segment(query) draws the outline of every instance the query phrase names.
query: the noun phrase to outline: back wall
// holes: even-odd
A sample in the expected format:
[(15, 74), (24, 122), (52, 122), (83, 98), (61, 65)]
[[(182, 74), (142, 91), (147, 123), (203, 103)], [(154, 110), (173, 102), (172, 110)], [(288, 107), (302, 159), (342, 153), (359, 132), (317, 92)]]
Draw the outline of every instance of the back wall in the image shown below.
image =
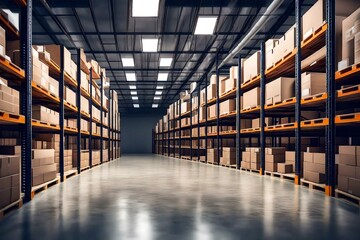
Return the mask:
[(149, 113), (145, 112), (127, 112), (121, 113), (121, 150), (122, 154), (133, 154), (138, 153), (143, 154), (152, 153), (152, 130), (155, 126), (159, 119), (163, 117), (167, 110), (155, 110), (155, 109)]

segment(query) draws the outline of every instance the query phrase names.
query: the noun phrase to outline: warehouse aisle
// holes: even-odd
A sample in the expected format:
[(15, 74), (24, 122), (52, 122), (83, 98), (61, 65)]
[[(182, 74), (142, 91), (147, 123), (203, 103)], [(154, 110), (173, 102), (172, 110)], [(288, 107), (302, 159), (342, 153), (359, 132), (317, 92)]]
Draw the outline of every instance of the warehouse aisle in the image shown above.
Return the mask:
[(208, 239), (237, 239), (241, 238), (292, 239), (309, 239), (313, 238), (330, 239), (338, 238), (347, 239), (360, 234), (360, 209), (336, 199), (331, 199), (316, 191), (312, 191), (285, 181), (219, 167), (152, 155), (124, 156), (117, 161), (106, 164), (67, 180), (64, 184), (58, 185), (37, 196), (33, 201), (0, 222), (0, 239)]

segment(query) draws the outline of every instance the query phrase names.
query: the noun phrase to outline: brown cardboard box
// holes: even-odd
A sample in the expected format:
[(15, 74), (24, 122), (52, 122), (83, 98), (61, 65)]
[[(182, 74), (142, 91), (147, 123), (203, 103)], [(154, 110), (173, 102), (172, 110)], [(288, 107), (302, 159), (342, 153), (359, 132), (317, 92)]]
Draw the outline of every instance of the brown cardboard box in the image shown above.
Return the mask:
[(265, 162), (272, 163), (280, 163), (285, 162), (285, 156), (284, 154), (274, 155), (269, 154), (265, 154)]
[(54, 155), (53, 157), (41, 158), (33, 159), (32, 162), (32, 167), (39, 167), (45, 165), (53, 164), (54, 162)]
[(324, 73), (314, 73), (304, 72), (306, 73), (302, 73), (301, 77), (302, 77), (301, 89), (302, 93), (302, 97), (305, 97), (315, 95), (320, 93), (324, 93), (326, 90), (326, 74)]
[(289, 173), (293, 173), (294, 171), (294, 166), (293, 164), (283, 163), (278, 163), (277, 166), (277, 172), (285, 174)]
[(313, 162), (319, 164), (321, 164), (325, 165), (325, 153), (314, 153), (313, 156)]
[(326, 178), (325, 174), (314, 172), (308, 171), (304, 171), (304, 179), (311, 182), (318, 183), (324, 183), (326, 179)]
[(342, 164), (346, 165), (355, 166), (357, 165), (356, 161), (356, 157), (355, 155), (347, 154), (339, 154), (338, 159), (339, 157), (339, 163)]
[(208, 118), (213, 118), (217, 116), (216, 107), (216, 105), (214, 104), (208, 107)]
[[(49, 52), (51, 58), (59, 67), (61, 64), (61, 46), (59, 45), (46, 45), (44, 46), (46, 51)], [(64, 70), (68, 73), (70, 74), (72, 70), (71, 69), (71, 54), (65, 47), (64, 49)]]
[(348, 185), (348, 192), (356, 196), (360, 197), (360, 180), (358, 179), (353, 178), (349, 178)]
[[(360, 7), (345, 19), (343, 20), (342, 25), (342, 58), (343, 60), (347, 60), (349, 65), (353, 65), (354, 63), (355, 44), (354, 37), (357, 32), (356, 32), (355, 28), (355, 24), (360, 18)], [(349, 8), (352, 10), (355, 8)]]
[(248, 81), (257, 76), (260, 74), (260, 52), (258, 51), (248, 58), (244, 60), (243, 68), (244, 74), (243, 83)]
[(302, 20), (302, 35), (304, 40), (308, 38), (318, 29), (323, 25), (325, 19), (325, 15), (324, 6), (323, 0), (319, 0), (303, 15)]
[(337, 188), (342, 191), (348, 192), (348, 184), (349, 178), (345, 176), (340, 176), (339, 174), (338, 179), (338, 183)]
[(344, 154), (353, 155), (355, 156), (357, 154), (356, 149), (357, 151), (357, 147), (355, 146), (339, 146), (339, 154)]
[(314, 172), (321, 173), (325, 174), (325, 165), (323, 164), (312, 163), (308, 162), (304, 162), (304, 169), (305, 171), (309, 171)]
[(314, 161), (314, 153), (304, 152), (304, 162), (308, 162), (313, 163)]
[(286, 150), (286, 148), (284, 147), (273, 147), (269, 148), (265, 148), (265, 154), (274, 155), (280, 155), (278, 154), (284, 155)]
[(281, 77), (267, 84), (266, 85), (266, 103), (264, 104), (272, 104), (284, 101), (285, 100), (294, 97), (294, 89), (295, 79), (293, 78), (287, 78)]
[(260, 162), (260, 152), (251, 152), (250, 155), (251, 153), (250, 158), (252, 163)]
[(49, 83), (48, 81), (49, 86), (48, 88), (50, 92), (51, 93), (56, 96), (58, 97), (59, 95), (59, 82), (51, 77), (49, 77)]
[(243, 109), (248, 109), (254, 107), (256, 107), (260, 105), (260, 89), (261, 88), (257, 87), (253, 89), (244, 93), (243, 96)]
[(216, 97), (216, 93), (217, 89), (216, 88), (216, 84), (211, 84), (206, 88), (208, 88), (207, 91), (207, 101), (208, 101)]
[[(252, 118), (251, 123), (252, 121), (251, 128), (260, 128), (260, 118), (255, 118), (257, 119), (253, 119)], [(265, 126), (270, 126), (271, 124), (271, 118), (266, 117), (265, 120)]]
[(295, 151), (286, 151), (285, 154), (285, 160), (288, 161), (293, 161), (297, 160), (295, 158)]
[(349, 177), (356, 178), (356, 167), (351, 166), (347, 165), (339, 164), (338, 167), (338, 175), (340, 176), (344, 176)]
[(235, 99), (229, 99), (220, 103), (220, 116), (222, 115), (229, 114), (231, 112), (236, 111), (236, 104)]
[(66, 101), (74, 106), (76, 106), (76, 93), (69, 88), (67, 86), (65, 89), (65, 99)]
[(20, 156), (16, 156), (0, 155), (0, 177), (5, 177), (10, 175), (19, 174), (20, 172)]
[(242, 161), (240, 165), (241, 165), (241, 168), (248, 169), (252, 168), (251, 167), (251, 164), (248, 162), (246, 162)]
[(229, 165), (236, 164), (236, 152), (232, 151), (223, 151), (223, 159), (226, 165)]
[(242, 152), (242, 161), (247, 162), (251, 162), (251, 152)]
[(265, 162), (265, 170), (271, 172), (277, 172), (277, 163), (273, 162)]
[(266, 41), (265, 46), (265, 61), (266, 69), (267, 69), (273, 66), (274, 63), (277, 62), (276, 58), (275, 60), (273, 54), (273, 50), (278, 43), (278, 40), (276, 39), (270, 39)]
[(260, 170), (260, 163), (256, 162), (258, 163), (251, 162), (250, 164), (250, 168), (253, 170)]

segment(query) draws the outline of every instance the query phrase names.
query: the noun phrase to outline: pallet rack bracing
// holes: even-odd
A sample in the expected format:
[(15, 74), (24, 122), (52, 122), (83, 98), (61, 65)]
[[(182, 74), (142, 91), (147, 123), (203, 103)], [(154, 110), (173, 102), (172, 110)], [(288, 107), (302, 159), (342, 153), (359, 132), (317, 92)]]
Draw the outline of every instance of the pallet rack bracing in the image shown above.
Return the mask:
[[(301, 139), (311, 139), (310, 145), (318, 145), (320, 140), (326, 143), (325, 160), (325, 179), (324, 184), (310, 184), (324, 191), (328, 195), (334, 196), (336, 187), (336, 165), (335, 161), (336, 145), (340, 145), (339, 137), (351, 138), (352, 144), (356, 144), (358, 140), (351, 130), (357, 127), (360, 118), (356, 111), (348, 113), (350, 109), (356, 107), (356, 102), (359, 98), (359, 86), (356, 80), (360, 75), (360, 64), (355, 64), (336, 72), (335, 61), (335, 10), (334, 1), (324, 1), (326, 12), (326, 22), (306, 38), (302, 39), (303, 30), (301, 24), (302, 18), (301, 13), (304, 9), (300, 1), (295, 1), (295, 48), (269, 68), (265, 68), (265, 41), (262, 45), (262, 50), (260, 54), (261, 64), (260, 74), (245, 82), (240, 69), (236, 80), (236, 88), (230, 94), (218, 95), (219, 90), (217, 88), (217, 98), (205, 102), (201, 107), (205, 107), (205, 121), (200, 119), (198, 125), (191, 125), (196, 127), (206, 126), (205, 136), (200, 138), (218, 139), (225, 135), (223, 131), (219, 132), (219, 128), (226, 125), (225, 118), (237, 127), (234, 133), (227, 133), (227, 137), (234, 138), (236, 145), (236, 168), (241, 170), (242, 152), (246, 146), (258, 146), (262, 154), (259, 174), (276, 175), (281, 176), (287, 179), (292, 179), (297, 184), (307, 185), (306, 181), (302, 179), (304, 170)], [(267, 145), (274, 147), (280, 146), (285, 143), (293, 144), (295, 168), (293, 174), (272, 174), (265, 170), (265, 149)], [(295, 94), (292, 98), (270, 104), (265, 103), (265, 89), (267, 84), (282, 76), (294, 76)], [(322, 71), (326, 73), (326, 90), (321, 93), (306, 97), (301, 95), (302, 73), (307, 71)], [(215, 104), (218, 108), (221, 100), (227, 98), (236, 98), (236, 113), (223, 117), (217, 112), (216, 118), (208, 118), (209, 105)], [(259, 105), (248, 109), (241, 109), (241, 96), (258, 85), (260, 89), (261, 101)], [(327, 52), (316, 63), (309, 66), (303, 66), (302, 62), (323, 49)], [(155, 130), (154, 140), (155, 150), (162, 144), (162, 129), (157, 126)], [(260, 123), (258, 128), (240, 128), (249, 119), (258, 119)], [(309, 111), (320, 111), (321, 118), (304, 118)], [(215, 125), (218, 132), (206, 134), (210, 125)], [(221, 152), (223, 141), (218, 141), (216, 151)], [(244, 68), (243, 64), (239, 55), (238, 60), (238, 69)], [(219, 69), (216, 69), (216, 79), (219, 84)], [(273, 119), (269, 125), (265, 125), (269, 116)], [(208, 86), (207, 77), (201, 82)], [(344, 194), (336, 189), (337, 194), (349, 195), (349, 193)], [(205, 87), (206, 98), (208, 95), (208, 88)], [(207, 163), (208, 154), (204, 154)], [(346, 84), (351, 86), (339, 87)], [(216, 155), (219, 162), (220, 155)], [(161, 150), (156, 152), (162, 154)]]

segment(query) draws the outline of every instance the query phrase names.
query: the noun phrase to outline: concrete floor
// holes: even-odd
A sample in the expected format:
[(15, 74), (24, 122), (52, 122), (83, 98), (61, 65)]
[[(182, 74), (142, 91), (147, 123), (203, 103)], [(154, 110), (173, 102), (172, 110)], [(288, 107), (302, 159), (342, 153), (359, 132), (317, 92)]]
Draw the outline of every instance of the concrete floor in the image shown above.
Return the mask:
[(101, 166), (69, 179), (63, 184), (59, 184), (36, 196), (34, 200), (0, 222), (0, 239), (104, 239), (199, 239), (203, 240), (212, 239), (216, 240), (229, 239), (359, 239), (360, 233), (360, 208), (336, 199), (326, 197), (320, 192), (297, 186), (289, 182), (269, 177), (263, 177), (245, 172), (215, 166), (151, 155), (124, 156), (119, 160)]

